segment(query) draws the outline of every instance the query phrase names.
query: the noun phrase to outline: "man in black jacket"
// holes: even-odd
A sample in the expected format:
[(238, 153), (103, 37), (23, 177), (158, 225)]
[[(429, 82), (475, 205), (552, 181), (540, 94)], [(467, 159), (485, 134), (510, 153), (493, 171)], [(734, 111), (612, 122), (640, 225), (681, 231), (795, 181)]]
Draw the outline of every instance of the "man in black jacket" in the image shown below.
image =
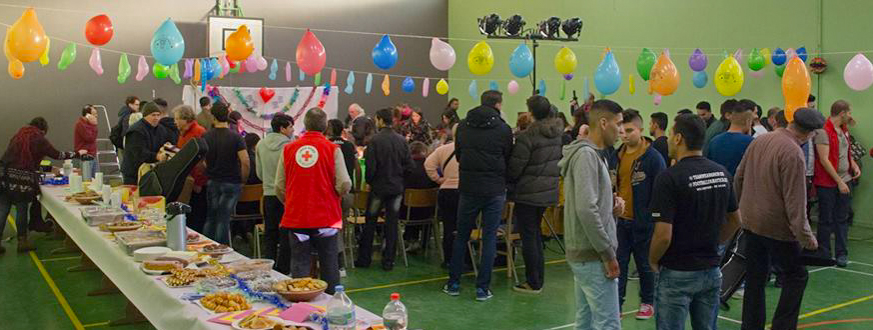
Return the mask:
[(144, 163), (152, 163), (162, 160), (158, 158), (158, 153), (165, 143), (170, 142), (167, 138), (171, 135), (167, 130), (167, 128), (159, 123), (163, 115), (159, 106), (152, 102), (145, 105), (142, 109), (143, 118), (139, 121), (130, 126), (125, 135), (124, 155), (121, 168), (123, 176), (123, 180), (124, 184), (136, 185), (138, 181), (138, 171), (140, 166)]
[(366, 214), (366, 224), (359, 243), (359, 253), (358, 258), (355, 262), (356, 267), (369, 267), (371, 262), (373, 241), (379, 213), (384, 207), (385, 211), (385, 241), (382, 262), (383, 269), (389, 271), (393, 269), (398, 235), (398, 214), (404, 190), (404, 175), (411, 170), (411, 157), (405, 139), (392, 128), (392, 108), (383, 108), (376, 113), (376, 124), (379, 129), (379, 133), (373, 136), (369, 142), (364, 156), (366, 163), (366, 181), (370, 187), (368, 207)]
[(460, 278), (466, 252), (466, 247), (478, 214), (482, 212), (482, 253), (476, 286), (476, 299), (481, 302), (493, 297), (489, 287), (496, 250), (496, 233), (506, 198), (506, 170), (512, 147), (512, 131), (501, 117), (502, 94), (498, 91), (490, 90), (482, 93), (480, 106), (469, 111), (466, 118), (458, 125), (455, 147), (460, 170), (458, 217), (458, 235), (454, 242), (449, 279), (443, 290), (447, 294), (457, 296), (460, 292)]

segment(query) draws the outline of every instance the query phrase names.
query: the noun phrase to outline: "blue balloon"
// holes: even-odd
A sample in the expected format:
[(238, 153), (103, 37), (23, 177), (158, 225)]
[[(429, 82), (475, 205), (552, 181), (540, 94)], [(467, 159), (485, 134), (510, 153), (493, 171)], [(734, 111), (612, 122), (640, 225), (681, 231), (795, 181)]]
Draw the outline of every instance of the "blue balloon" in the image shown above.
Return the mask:
[(368, 73), (367, 78), (366, 76), (365, 91), (366, 94), (370, 94), (371, 93), (372, 85), (372, 79), (373, 81), (372, 73)]
[(473, 79), (468, 87), (468, 92), (471, 97), (475, 100), (479, 98), (478, 92), (477, 81)]
[(591, 94), (590, 90), (589, 81), (588, 77), (586, 76), (583, 81), (583, 100), (580, 102), (585, 103), (588, 99)]
[(778, 48), (773, 52), (772, 57), (772, 63), (777, 66), (782, 65), (786, 62), (786, 55), (785, 51), (780, 48)]
[(407, 93), (409, 93), (413, 92), (415, 88), (415, 84), (412, 78), (410, 77), (406, 77), (403, 81), (401, 86), (403, 91)]
[(807, 51), (805, 47), (806, 46), (799, 47), (796, 51), (797, 56), (804, 62), (806, 62), (808, 57), (807, 56)]
[(208, 59), (200, 59), (201, 63), (201, 82), (204, 82), (209, 80), (211, 75), (210, 62)]
[(512, 73), (515, 77), (522, 78), (528, 76), (532, 71), (534, 66), (532, 53), (528, 46), (522, 43), (512, 52), (509, 62), (509, 66)]
[(209, 79), (213, 79), (221, 76), (222, 68), (217, 58), (212, 58), (210, 59), (210, 63), (212, 74), (212, 78)]
[(170, 66), (182, 59), (185, 49), (185, 43), (182, 35), (172, 20), (167, 19), (155, 32), (151, 41), (150, 48), (153, 56), (157, 62), (165, 66)]
[(380, 69), (387, 70), (391, 68), (396, 64), (398, 57), (397, 49), (391, 40), (389, 35), (385, 34), (381, 39), (380, 42), (376, 44), (371, 54), (375, 65)]
[(493, 80), (489, 82), (489, 90), (499, 91), (499, 86), (497, 82)]
[(277, 60), (275, 59), (273, 59), (271, 64), (270, 67), (270, 71), (269, 76), (268, 76), (270, 80), (275, 80), (277, 75), (278, 67)]
[(705, 71), (697, 71), (693, 73), (693, 85), (698, 88), (702, 88), (706, 86), (708, 79), (707, 75)]
[(544, 79), (541, 79), (538, 84), (538, 88), (539, 94), (537, 95), (545, 96), (546, 94), (546, 84)]
[(621, 72), (619, 67), (612, 52), (611, 51), (606, 54), (603, 60), (595, 71), (594, 80), (595, 86), (600, 93), (605, 96), (615, 93), (619, 88), (622, 82), (621, 77)]
[(354, 90), (355, 78), (354, 73), (355, 72), (351, 71), (349, 73), (344, 91), (347, 94), (352, 94)]
[(301, 70), (303, 69), (298, 69), (299, 73), (299, 79), (297, 80), (304, 81), (306, 76), (305, 77), (305, 73)]

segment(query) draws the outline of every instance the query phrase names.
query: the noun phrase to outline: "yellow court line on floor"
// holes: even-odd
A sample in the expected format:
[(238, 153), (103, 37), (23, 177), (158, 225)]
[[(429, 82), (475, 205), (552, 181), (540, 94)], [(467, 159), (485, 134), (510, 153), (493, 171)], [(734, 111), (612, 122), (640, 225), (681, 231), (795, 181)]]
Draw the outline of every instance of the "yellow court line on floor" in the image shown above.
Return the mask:
[[(443, 280), (446, 280), (450, 277), (446, 276), (441, 277), (418, 280), (386, 284), (377, 286), (355, 289), (351, 289), (346, 291), (347, 293), (351, 293), (367, 291), (403, 286), (432, 282)], [(546, 265), (561, 263), (565, 262), (565, 259), (561, 259), (545, 262)], [(504, 271), (508, 270), (507, 266), (502, 268), (494, 269), (493, 272), (497, 272)], [(469, 276), (474, 275), (473, 271), (462, 275), (463, 276)], [(517, 268), (524, 268), (524, 266), (520, 266)]]
[(839, 309), (873, 299), (873, 294), (867, 296), (855, 299), (842, 303), (834, 305), (803, 314), (798, 317), (798, 319), (803, 319), (834, 310)]
[(54, 258), (40, 259), (40, 261), (45, 262), (57, 261), (70, 260), (79, 259), (83, 256), (79, 255), (78, 256), (60, 257)]
[[(55, 283), (48, 273), (40, 260), (39, 260), (34, 251), (30, 251), (29, 254), (34, 263), (61, 306), (65, 313), (69, 317), (71, 322), (73, 323), (74, 329), (79, 330), (85, 329), (82, 324)], [(13, 218), (9, 216), (8, 220), (13, 229), (17, 231), (17, 227)]]
[(96, 327), (101, 326), (105, 326), (110, 324), (110, 321), (103, 321), (105, 322), (101, 322), (88, 324), (83, 325), (83, 328)]

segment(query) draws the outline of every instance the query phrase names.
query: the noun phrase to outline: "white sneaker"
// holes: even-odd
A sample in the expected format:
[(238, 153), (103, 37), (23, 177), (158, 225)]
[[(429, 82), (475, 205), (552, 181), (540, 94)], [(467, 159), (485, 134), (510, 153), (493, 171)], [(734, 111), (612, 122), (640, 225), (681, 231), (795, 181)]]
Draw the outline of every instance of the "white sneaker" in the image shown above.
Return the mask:
[(742, 288), (735, 291), (731, 298), (734, 299), (740, 300), (743, 299), (744, 295), (744, 288)]
[(339, 271), (341, 279), (342, 278), (343, 278), (347, 277), (347, 273), (345, 269), (340, 269)]

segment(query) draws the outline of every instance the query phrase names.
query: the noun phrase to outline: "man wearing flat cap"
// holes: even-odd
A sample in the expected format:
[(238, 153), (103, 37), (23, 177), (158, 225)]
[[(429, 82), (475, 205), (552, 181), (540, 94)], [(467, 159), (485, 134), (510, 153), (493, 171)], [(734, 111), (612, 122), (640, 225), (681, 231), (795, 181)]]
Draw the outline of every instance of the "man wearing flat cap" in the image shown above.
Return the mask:
[(806, 172), (803, 153), (799, 146), (810, 137), (815, 130), (823, 127), (825, 119), (818, 111), (802, 107), (794, 112), (793, 121), (785, 128), (780, 128), (757, 138), (749, 146), (736, 172), (735, 186), (741, 212), (744, 232), (747, 269), (746, 284), (743, 306), (743, 329), (763, 329), (766, 321), (766, 308), (764, 293), (771, 261), (781, 270), (782, 282), (782, 291), (772, 322), (772, 329), (795, 329), (808, 275), (800, 256), (802, 249), (817, 250), (818, 243), (808, 223), (806, 209)]

